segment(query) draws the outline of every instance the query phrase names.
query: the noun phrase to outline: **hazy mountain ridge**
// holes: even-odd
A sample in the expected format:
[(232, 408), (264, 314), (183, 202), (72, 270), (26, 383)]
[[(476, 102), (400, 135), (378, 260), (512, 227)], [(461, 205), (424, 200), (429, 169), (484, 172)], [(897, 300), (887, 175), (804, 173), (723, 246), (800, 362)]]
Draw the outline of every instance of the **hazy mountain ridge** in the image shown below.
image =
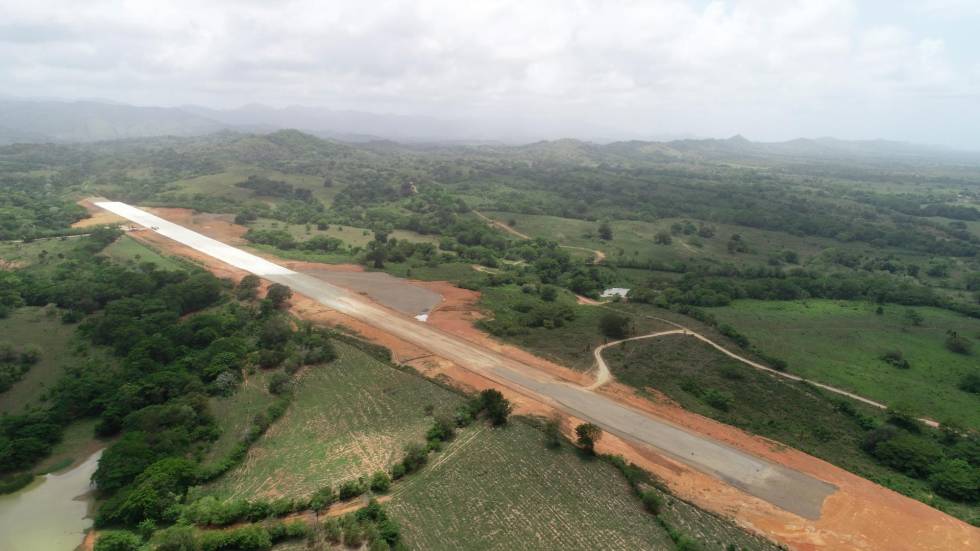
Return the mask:
[(170, 107), (144, 107), (90, 100), (82, 101), (28, 100), (0, 98), (0, 144), (21, 143), (73, 143), (170, 136), (191, 137), (230, 131), (241, 134), (278, 134), (281, 130), (296, 129), (310, 137), (325, 138), (336, 146), (338, 141), (358, 144), (369, 149), (462, 148), (488, 153), (521, 150), (535, 161), (590, 164), (658, 160), (750, 161), (754, 159), (782, 158), (788, 160), (857, 158), (874, 159), (928, 159), (972, 163), (980, 161), (980, 153), (958, 151), (946, 148), (883, 140), (850, 141), (831, 138), (802, 138), (781, 142), (753, 142), (740, 135), (725, 139), (683, 139), (667, 141), (633, 140), (604, 143), (568, 138), (514, 145), (512, 140), (483, 135), (487, 130), (469, 129), (465, 123), (432, 118), (335, 110), (297, 106), (275, 108), (253, 104), (230, 110), (219, 110), (196, 106)]

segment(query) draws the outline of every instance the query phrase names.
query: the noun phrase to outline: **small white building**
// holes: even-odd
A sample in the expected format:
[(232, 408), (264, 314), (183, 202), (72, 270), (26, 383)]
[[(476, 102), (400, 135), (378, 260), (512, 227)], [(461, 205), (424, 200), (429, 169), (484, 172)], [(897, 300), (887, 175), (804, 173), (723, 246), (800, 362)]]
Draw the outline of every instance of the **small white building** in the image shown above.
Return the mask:
[(601, 298), (611, 298), (618, 297), (622, 299), (625, 299), (630, 290), (626, 288), (610, 288), (605, 290), (600, 294)]

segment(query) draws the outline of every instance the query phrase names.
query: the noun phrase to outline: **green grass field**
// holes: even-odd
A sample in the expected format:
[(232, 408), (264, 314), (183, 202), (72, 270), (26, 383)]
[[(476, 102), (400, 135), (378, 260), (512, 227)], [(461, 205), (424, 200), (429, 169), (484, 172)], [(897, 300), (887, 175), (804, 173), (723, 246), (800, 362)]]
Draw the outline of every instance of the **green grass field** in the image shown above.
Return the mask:
[[(744, 300), (726, 307), (708, 309), (721, 321), (735, 327), (766, 353), (787, 361), (791, 372), (822, 382), (844, 388), (893, 406), (899, 406), (939, 420), (954, 420), (964, 426), (980, 429), (980, 396), (967, 393), (957, 388), (960, 379), (969, 372), (980, 370), (980, 321), (945, 310), (933, 308), (915, 308), (924, 318), (923, 326), (910, 326), (905, 319), (906, 307), (886, 304), (883, 315), (875, 315), (875, 305), (856, 302), (821, 300), (810, 300), (803, 302), (769, 302)], [(968, 356), (951, 352), (943, 346), (947, 330), (954, 330), (974, 341), (974, 353)], [(911, 364), (911, 369), (899, 369), (881, 360), (882, 353), (899, 350)]]
[(61, 323), (56, 309), (50, 317), (47, 310), (37, 307), (24, 307), (14, 311), (5, 319), (0, 319), (0, 341), (5, 341), (20, 347), (33, 344), (42, 350), (39, 360), (25, 375), (6, 392), (0, 395), (0, 413), (13, 413), (22, 411), (26, 406), (37, 405), (45, 391), (57, 381), (66, 366), (77, 359), (71, 348), (76, 326)]
[[(797, 251), (802, 262), (816, 255), (828, 247), (853, 247), (823, 238), (809, 237), (803, 238), (784, 233), (720, 224), (711, 224), (717, 230), (712, 238), (703, 238), (692, 235), (672, 236), (672, 243), (668, 245), (655, 244), (654, 237), (660, 231), (670, 231), (671, 225), (686, 220), (669, 218), (652, 222), (622, 220), (612, 221), (613, 240), (601, 241), (597, 235), (598, 222), (542, 215), (528, 215), (488, 210), (487, 216), (505, 222), (515, 219), (514, 229), (533, 237), (543, 237), (556, 240), (559, 244), (602, 250), (613, 263), (618, 260), (647, 262), (652, 260), (663, 263), (699, 260), (713, 262), (729, 262), (738, 264), (767, 262), (768, 256), (787, 249)], [(736, 233), (741, 235), (751, 250), (747, 253), (730, 254), (727, 250), (727, 241)]]
[(176, 194), (203, 194), (207, 196), (215, 196), (226, 197), (239, 200), (269, 200), (273, 199), (253, 195), (251, 190), (238, 187), (234, 184), (244, 181), (251, 175), (262, 176), (274, 180), (284, 181), (296, 187), (311, 190), (315, 197), (329, 204), (338, 191), (337, 187), (329, 188), (323, 188), (323, 178), (315, 176), (299, 174), (290, 174), (249, 165), (234, 165), (222, 172), (176, 181), (168, 184), (168, 191), (162, 194), (155, 200), (166, 201), (167, 195)]
[(386, 469), (398, 459), (405, 444), (424, 440), (424, 433), (433, 421), (423, 413), (426, 406), (433, 405), (436, 412), (449, 412), (462, 400), (459, 396), (416, 376), (393, 369), (349, 345), (337, 342), (338, 359), (326, 365), (306, 368), (296, 386), (296, 395), (288, 411), (250, 450), (245, 463), (202, 490), (220, 497), (268, 497), (273, 496), (306, 497), (319, 487), (329, 484), (335, 486), (346, 480)]
[[(374, 237), (374, 233), (369, 229), (340, 225), (330, 225), (328, 229), (318, 230), (316, 225), (291, 224), (271, 219), (261, 218), (247, 225), (251, 228), (262, 230), (276, 229), (288, 231), (298, 242), (318, 236), (325, 236), (339, 239), (349, 246), (354, 247), (365, 247)], [(419, 243), (431, 243), (438, 246), (439, 240), (437, 236), (420, 234), (415, 232), (404, 230), (392, 230), (388, 237)]]
[[(634, 342), (605, 351), (604, 356), (617, 380), (642, 390), (652, 388), (665, 394), (684, 408), (801, 450), (869, 479), (967, 519), (977, 517), (977, 508), (936, 497), (926, 482), (911, 478), (880, 465), (859, 448), (867, 432), (855, 419), (838, 410), (836, 400), (846, 400), (806, 384), (790, 381), (749, 367), (724, 355), (696, 339), (677, 334), (653, 339)], [(855, 410), (872, 419), (882, 420), (885, 415), (881, 411), (851, 400)], [(719, 407), (715, 398), (720, 395), (727, 408)], [(656, 400), (656, 395), (649, 393), (649, 399)]]
[(170, 257), (161, 255), (157, 251), (125, 234), (117, 240), (105, 248), (101, 254), (105, 255), (117, 262), (124, 265), (137, 265), (144, 262), (153, 262), (159, 269), (168, 270), (178, 270), (183, 267), (181, 261)]
[(260, 413), (264, 413), (276, 398), (268, 392), (268, 383), (272, 371), (257, 370), (255, 373), (249, 374), (243, 384), (236, 393), (227, 397), (211, 397), (208, 404), (221, 431), (219, 438), (212, 444), (205, 457), (205, 463), (225, 458), (245, 434), (255, 416)]
[(59, 254), (64, 254), (75, 249), (80, 238), (60, 238), (40, 240), (26, 243), (14, 243), (10, 242), (0, 243), (0, 259), (6, 263), (12, 263), (16, 267), (31, 267), (35, 269), (43, 270), (46, 266), (53, 266), (57, 264), (57, 258)]

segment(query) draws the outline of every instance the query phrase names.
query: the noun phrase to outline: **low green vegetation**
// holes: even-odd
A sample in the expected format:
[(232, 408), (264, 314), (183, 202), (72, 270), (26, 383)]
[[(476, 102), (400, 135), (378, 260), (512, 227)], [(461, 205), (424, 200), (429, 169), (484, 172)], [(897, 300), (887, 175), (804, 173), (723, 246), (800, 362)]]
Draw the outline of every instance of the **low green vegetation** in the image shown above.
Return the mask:
[[(574, 296), (566, 291), (527, 283), (523, 285), (509, 284), (483, 288), (480, 306), (488, 312), (488, 317), (478, 324), (492, 334), (531, 351), (540, 356), (574, 369), (585, 371), (595, 366), (591, 350), (607, 341), (622, 337), (602, 334), (601, 323), (610, 312), (605, 309), (578, 304)], [(623, 326), (616, 328), (625, 335), (639, 335), (671, 328), (667, 324), (639, 315), (623, 314)]]
[(181, 261), (161, 254), (148, 246), (128, 236), (124, 235), (104, 249), (103, 253), (117, 262), (126, 265), (138, 266), (142, 263), (149, 262), (155, 264), (160, 270), (177, 270), (181, 268)]
[[(671, 548), (670, 539), (645, 512), (616, 470), (600, 461), (582, 460), (565, 445), (560, 450), (546, 449), (541, 433), (518, 421), (503, 429), (476, 428), (462, 433), (436, 456), (425, 469), (395, 486), (389, 508), (402, 527), (409, 545), (418, 549), (608, 549)], [(486, 534), (496, 534), (488, 540)]]
[(67, 367), (80, 359), (73, 346), (76, 326), (62, 324), (57, 308), (25, 307), (14, 310), (6, 319), (0, 319), (0, 399), (0, 413), (20, 413), (29, 405), (40, 406), (48, 389), (54, 386)]
[(251, 449), (244, 464), (200, 491), (220, 498), (245, 497), (300, 497), (324, 485), (335, 485), (390, 468), (405, 445), (422, 440), (431, 421), (425, 413), (431, 405), (433, 413), (449, 414), (460, 401), (456, 395), (417, 377), (396, 370), (348, 344), (336, 344), (338, 359), (331, 363), (305, 369), (296, 388), (292, 408)]
[[(607, 350), (604, 355), (617, 380), (641, 390), (656, 389), (685, 408), (809, 453), (884, 485), (968, 520), (976, 520), (980, 511), (975, 503), (979, 498), (980, 441), (976, 437), (949, 431), (940, 432), (923, 427), (906, 415), (886, 416), (883, 412), (828, 393), (810, 385), (785, 379), (754, 369), (728, 357), (699, 341), (683, 335), (670, 335), (649, 340), (630, 342)], [(960, 484), (956, 489), (944, 488), (941, 479), (946, 476), (955, 477)], [(975, 474), (959, 477), (963, 465), (957, 461), (967, 461)], [(923, 467), (920, 461), (929, 461), (928, 467)]]
[[(980, 395), (963, 390), (960, 385), (972, 373), (977, 373), (980, 360), (977, 352), (970, 353), (970, 345), (980, 348), (980, 320), (935, 308), (912, 308), (895, 305), (879, 305), (860, 302), (818, 300), (773, 302), (744, 300), (725, 307), (708, 310), (721, 322), (737, 327), (756, 347), (787, 362), (789, 371), (813, 380), (840, 387), (903, 410), (972, 429), (980, 429)], [(948, 344), (954, 332), (964, 344), (964, 352), (951, 351)]]

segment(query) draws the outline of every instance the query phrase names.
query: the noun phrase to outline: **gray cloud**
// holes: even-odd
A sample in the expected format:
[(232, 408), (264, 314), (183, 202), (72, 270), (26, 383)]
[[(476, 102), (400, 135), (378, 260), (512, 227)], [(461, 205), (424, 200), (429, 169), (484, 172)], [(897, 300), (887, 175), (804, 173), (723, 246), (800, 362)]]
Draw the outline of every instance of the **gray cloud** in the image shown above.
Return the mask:
[(255, 102), (279, 106), (297, 104), (463, 119), (499, 128), (536, 126), (586, 137), (598, 126), (624, 138), (678, 133), (720, 136), (741, 133), (761, 140), (832, 134), (848, 138), (887, 138), (980, 147), (980, 46), (972, 31), (980, 21), (974, 2), (942, 0), (903, 3), (849, 0), (763, 0), (720, 2), (563, 0), (463, 2), (440, 0), (359, 2), (289, 1), (285, 2), (179, 1), (168, 2), (34, 1), (0, 0), (0, 85), (5, 94), (25, 96), (100, 97), (139, 104), (233, 106)]

